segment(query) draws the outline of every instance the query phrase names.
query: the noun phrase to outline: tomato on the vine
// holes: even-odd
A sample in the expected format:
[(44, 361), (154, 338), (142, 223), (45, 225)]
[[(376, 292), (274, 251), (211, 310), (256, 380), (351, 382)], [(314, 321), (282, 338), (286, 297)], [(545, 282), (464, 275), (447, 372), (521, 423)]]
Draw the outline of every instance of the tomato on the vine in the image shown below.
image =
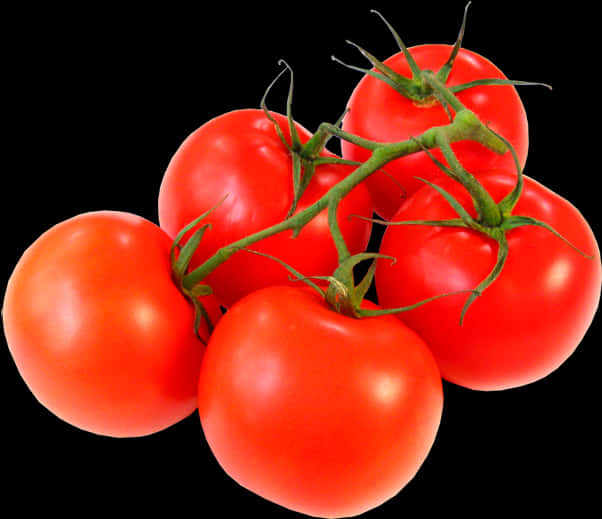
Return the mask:
[[(549, 225), (568, 241), (570, 245), (549, 230), (536, 225), (525, 225), (505, 232), (509, 248), (507, 260), (496, 280), (469, 306), (461, 326), (459, 321), (467, 295), (450, 295), (397, 316), (425, 340), (437, 359), (443, 378), (462, 386), (482, 390), (506, 389), (531, 383), (551, 373), (573, 353), (591, 324), (599, 303), (602, 278), (599, 249), (591, 228), (578, 210), (572, 204), (531, 178), (524, 176), (524, 189), (512, 214), (534, 218)], [(496, 263), (497, 242), (479, 232), (466, 228), (408, 224), (388, 226), (385, 230), (380, 250), (382, 254), (393, 257), (397, 261), (378, 260), (375, 281), (379, 304), (385, 307), (399, 307), (440, 294), (473, 289), (489, 274)], [(451, 219), (458, 216), (442, 195), (430, 186), (425, 186), (409, 198), (395, 216), (393, 222)], [(497, 202), (511, 191), (516, 181), (516, 173), (490, 171), (474, 175)], [(437, 184), (452, 195), (473, 217), (476, 212), (467, 191), (456, 181), (446, 177)]]
[[(96, 434), (118, 437), (142, 436), (157, 432), (187, 417), (196, 410), (198, 374), (205, 347), (195, 335), (193, 307), (172, 280), (170, 251), (172, 242), (165, 232), (148, 220), (133, 214), (111, 211), (101, 211), (81, 214), (57, 224), (41, 235), (21, 256), (8, 282), (2, 312), (5, 336), (18, 371), (37, 400), (57, 416), (72, 425)], [(203, 296), (202, 301), (213, 322), (217, 322), (222, 314), (214, 296)], [(209, 335), (207, 325), (203, 321), (198, 332), (206, 341)]]
[[(223, 201), (203, 222), (211, 224), (203, 236), (203, 245), (193, 256), (190, 267), (194, 268), (214, 254), (219, 248), (284, 220), (293, 203), (293, 165), (291, 153), (281, 140), (273, 124), (261, 109), (246, 109), (228, 112), (209, 121), (188, 136), (171, 159), (162, 181), (159, 196), (159, 219), (161, 227), (172, 237), (196, 218)], [(306, 276), (331, 275), (338, 263), (338, 256), (330, 232), (327, 215), (325, 210), (305, 226), (295, 239), (291, 230), (258, 241), (251, 249), (280, 258)], [(228, 307), (243, 296), (257, 289), (268, 285), (289, 283), (289, 272), (271, 259), (240, 250), (210, 274), (206, 280), (222, 304)], [(364, 250), (369, 240), (372, 225), (364, 220), (348, 218), (352, 213), (372, 217), (371, 199), (365, 185), (358, 185), (341, 201), (338, 211), (338, 220), (343, 235), (352, 254)], [(323, 164), (316, 167), (315, 172), (298, 203), (296, 213), (308, 207), (353, 170), (352, 166), (336, 164)], [(287, 118), (277, 113), (271, 113), (289, 143), (291, 138)], [(301, 142), (306, 143), (311, 136), (307, 130), (295, 123)], [(333, 156), (326, 149), (321, 156)]]
[[(449, 124), (449, 117), (442, 104), (430, 97), (423, 102), (409, 99), (381, 80), (366, 74), (359, 82), (352, 93), (348, 102), (348, 112), (343, 121), (343, 130), (376, 142), (397, 142), (416, 137), (432, 127)], [(484, 124), (507, 139), (515, 149), (521, 166), (525, 165), (528, 148), (528, 124), (525, 109), (515, 87), (511, 85), (488, 85), (471, 87), (456, 93), (457, 97), (466, 108), (474, 112)], [(371, 175), (365, 182), (371, 193), (375, 211), (386, 220), (392, 218), (402, 201), (423, 185), (416, 177), (432, 181), (443, 176), (442, 172), (423, 151), (391, 161), (384, 169)], [(445, 84), (447, 88), (483, 79), (508, 79), (491, 61), (476, 53), (462, 48), (457, 55)], [(466, 140), (454, 143), (452, 147), (459, 160), (468, 171), (514, 168), (513, 156), (508, 152), (500, 156), (475, 141)], [(437, 72), (451, 55), (452, 46), (440, 44), (427, 44), (408, 48), (420, 69)], [(341, 142), (343, 158), (363, 162), (369, 157), (370, 151), (346, 141)], [(408, 77), (412, 75), (405, 55), (401, 51), (382, 62), (399, 74)], [(441, 160), (440, 150), (432, 150), (435, 156)]]
[[(359, 514), (377, 506), (395, 495), (417, 472), (426, 458), (438, 431), (443, 405), (442, 381), (432, 354), (421, 338), (391, 315), (358, 319), (334, 312), (320, 294), (308, 287), (274, 286), (259, 290), (238, 301), (221, 319), (210, 339), (199, 377), (199, 414), (206, 440), (223, 469), (242, 486), (273, 502), (305, 514), (322, 517), (345, 517)], [(364, 302), (371, 309), (376, 305)]]

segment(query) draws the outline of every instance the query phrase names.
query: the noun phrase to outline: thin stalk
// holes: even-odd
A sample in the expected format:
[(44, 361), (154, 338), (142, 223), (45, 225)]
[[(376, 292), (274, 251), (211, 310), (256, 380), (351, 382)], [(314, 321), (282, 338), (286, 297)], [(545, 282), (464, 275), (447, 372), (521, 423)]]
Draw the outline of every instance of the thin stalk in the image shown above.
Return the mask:
[(502, 220), (502, 214), (498, 206), (491, 196), (475, 177), (465, 170), (454, 154), (450, 145), (444, 134), (440, 134), (438, 138), (439, 146), (442, 153), (454, 172), (456, 180), (460, 182), (465, 187), (472, 197), (478, 217), (478, 222), (488, 227), (494, 227), (500, 224)]
[(369, 140), (350, 133), (343, 130), (338, 126), (331, 123), (322, 122), (319, 126), (312, 138), (320, 141), (325, 140), (325, 136), (335, 136), (368, 150), (372, 151), (380, 147), (386, 143), (381, 143)]
[(341, 199), (337, 197), (333, 197), (329, 199), (328, 206), (328, 219), (330, 231), (336, 247), (338, 255), (338, 263), (340, 264), (347, 260), (351, 255), (341, 231), (340, 228), (337, 217), (339, 203)]
[(201, 281), (214, 270), (242, 248), (246, 248), (263, 239), (288, 230), (298, 233), (301, 229), (321, 212), (329, 206), (331, 198), (340, 200), (354, 187), (375, 171), (379, 169), (390, 160), (386, 154), (376, 153), (360, 166), (350, 175), (334, 186), (318, 200), (310, 206), (287, 219), (272, 226), (245, 237), (217, 250), (215, 254), (183, 278), (183, 286), (188, 289)]
[[(416, 138), (401, 142), (380, 144), (369, 141), (372, 155), (349, 175), (334, 186), (312, 205), (275, 225), (247, 236), (227, 246), (218, 249), (215, 254), (183, 278), (183, 287), (189, 289), (198, 283), (242, 248), (247, 248), (260, 240), (291, 229), (295, 236), (310, 221), (326, 208), (338, 206), (338, 202), (356, 186), (371, 174), (381, 169), (388, 163), (397, 158), (421, 151), (425, 148), (439, 147), (442, 131), (449, 143), (467, 139), (467, 133), (473, 139), (497, 151), (506, 151), (506, 146), (498, 139), (493, 140), (492, 135), (482, 124), (475, 115), (467, 116), (468, 110), (463, 109), (449, 125), (431, 128)], [(334, 125), (322, 124), (320, 127), (322, 131), (332, 131), (334, 135), (357, 143), (358, 139)], [(348, 257), (349, 252), (339, 242), (337, 248), (340, 255)], [(333, 228), (336, 236), (338, 225)], [(339, 240), (343, 239), (339, 229)]]

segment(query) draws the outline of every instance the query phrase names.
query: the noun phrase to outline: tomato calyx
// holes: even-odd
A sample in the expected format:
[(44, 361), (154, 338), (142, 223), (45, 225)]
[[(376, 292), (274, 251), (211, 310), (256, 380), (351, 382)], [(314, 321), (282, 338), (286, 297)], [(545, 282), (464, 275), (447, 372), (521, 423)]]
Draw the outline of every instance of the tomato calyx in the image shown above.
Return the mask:
[[(326, 300), (332, 309), (344, 315), (357, 318), (362, 317), (362, 313), (361, 304), (371, 285), (375, 272), (377, 258), (388, 259), (395, 263), (395, 258), (377, 253), (372, 253), (364, 252), (349, 257), (340, 263), (333, 275), (329, 278), (330, 283), (328, 289), (325, 294)], [(357, 265), (366, 260), (372, 260), (370, 266), (361, 281), (357, 285), (355, 282), (355, 276), (354, 269)]]
[(193, 229), (222, 203), (229, 196), (226, 195), (212, 208), (181, 229), (174, 239), (170, 251), (170, 258), (172, 270), (172, 277), (181, 292), (192, 304), (195, 312), (194, 317), (194, 331), (197, 338), (206, 346), (207, 344), (200, 333), (201, 323), (205, 321), (210, 335), (214, 327), (210, 317), (200, 298), (212, 294), (212, 289), (208, 284), (198, 283), (188, 286), (185, 282), (187, 272), (194, 253), (200, 244), (204, 234), (211, 224), (205, 224), (196, 229), (183, 246), (181, 242), (184, 236)]
[[(362, 303), (373, 281), (378, 259), (387, 259), (395, 263), (396, 258), (378, 253), (365, 252), (351, 256), (341, 263), (332, 276), (328, 277), (329, 285), (325, 295), (326, 301), (333, 310), (349, 317), (358, 318), (364, 318), (401, 313), (414, 309), (436, 299), (460, 293), (473, 292), (471, 291), (464, 291), (442, 294), (402, 307), (387, 309), (383, 308), (373, 309), (364, 308)], [(355, 284), (354, 268), (360, 263), (367, 260), (371, 260), (370, 266), (359, 283)]]
[(323, 297), (333, 310), (344, 315), (355, 317), (360, 317), (358, 310), (362, 300), (369, 288), (374, 276), (375, 262), (358, 286), (355, 285), (353, 279), (353, 267), (365, 259), (376, 257), (386, 257), (379, 254), (361, 253), (350, 257), (338, 267), (333, 275), (327, 276), (306, 276), (284, 261), (272, 255), (244, 247), (238, 247), (237, 251), (244, 251), (270, 259), (278, 263), (290, 272), (289, 280), (295, 282), (303, 282), (315, 290)]
[[(474, 290), (465, 290), (434, 296), (407, 306), (389, 309), (364, 309), (362, 303), (373, 281), (376, 269), (377, 259), (387, 259), (395, 262), (396, 258), (377, 253), (367, 252), (360, 253), (350, 256), (345, 260), (341, 262), (333, 274), (329, 276), (305, 276), (293, 267), (275, 256), (241, 246), (238, 250), (262, 256), (277, 262), (290, 272), (289, 280), (303, 282), (319, 293), (333, 311), (345, 316), (358, 319), (399, 313), (411, 310), (429, 302), (446, 296), (470, 292)], [(355, 267), (360, 263), (369, 260), (373, 261), (359, 283), (355, 283)]]
[(460, 325), (462, 325), (468, 308), (498, 277), (503, 269), (509, 253), (508, 232), (519, 227), (528, 226), (538, 226), (552, 233), (588, 260), (595, 257), (586, 254), (571, 243), (547, 223), (528, 216), (511, 214), (519, 199), (523, 188), (523, 173), (516, 152), (510, 143), (500, 135), (496, 134), (506, 145), (513, 155), (517, 173), (517, 180), (513, 188), (500, 202), (496, 203), (474, 175), (465, 170), (455, 156), (444, 136), (439, 141), (439, 147), (448, 164), (443, 164), (423, 145), (423, 150), (446, 175), (463, 185), (471, 196), (477, 217), (472, 217), (466, 209), (449, 193), (441, 187), (424, 179), (415, 177), (437, 191), (457, 214), (457, 218), (441, 220), (411, 220), (392, 222), (377, 220), (370, 220), (384, 225), (422, 225), (442, 227), (456, 227), (470, 229), (482, 234), (495, 242), (497, 246), (497, 257), (496, 262), (489, 274), (472, 290), (462, 309), (460, 317)]
[[(291, 155), (292, 160), (293, 196), (293, 201), (287, 215), (287, 219), (296, 211), (299, 200), (305, 191), (315, 172), (316, 168), (323, 164), (339, 164), (359, 166), (361, 163), (346, 160), (339, 157), (321, 155), (332, 135), (325, 132), (316, 132), (304, 145), (302, 142), (297, 131), (292, 113), (292, 104), (294, 85), (293, 69), (282, 58), (278, 63), (284, 67), (269, 85), (262, 98), (260, 105), (266, 116), (272, 123), (283, 145)], [(286, 114), (288, 122), (288, 130), (290, 137), (290, 143), (282, 128), (269, 111), (266, 104), (267, 96), (276, 82), (288, 70), (290, 78), (286, 106)], [(345, 114), (343, 114), (333, 126), (340, 129)]]
[[(471, 2), (468, 2), (465, 7), (462, 23), (456, 40), (446, 61), (437, 72), (421, 69), (397, 32), (381, 13), (375, 10), (370, 11), (378, 15), (385, 24), (394, 38), (411, 71), (411, 77), (407, 77), (397, 72), (363, 48), (350, 41), (346, 42), (354, 47), (372, 64), (372, 70), (348, 64), (332, 55), (332, 59), (347, 68), (358, 71), (382, 81), (419, 107), (429, 108), (440, 103), (452, 118), (447, 105), (440, 97), (437, 90), (433, 88), (426, 75), (433, 74), (441, 84), (445, 84), (451, 72), (455, 60), (461, 48), (466, 26), (467, 12)], [(543, 83), (494, 78), (486, 78), (448, 87), (451, 92), (456, 93), (477, 86), (504, 85), (537, 85), (551, 89), (550, 85)]]

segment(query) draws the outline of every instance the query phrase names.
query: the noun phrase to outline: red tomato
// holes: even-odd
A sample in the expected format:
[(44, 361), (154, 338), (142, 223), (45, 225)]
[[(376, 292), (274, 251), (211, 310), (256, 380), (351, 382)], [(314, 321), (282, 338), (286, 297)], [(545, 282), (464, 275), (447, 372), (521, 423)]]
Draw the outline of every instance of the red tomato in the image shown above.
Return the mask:
[(211, 336), (199, 378), (199, 414), (205, 436), (213, 453), (224, 470), (242, 486), (275, 503), (311, 516), (328, 517), (352, 516), (373, 508), (395, 495), (418, 471), (434, 441), (441, 417), (443, 401), (442, 384), (437, 366), (429, 349), (417, 335), (392, 316), (358, 319), (344, 316), (331, 310), (318, 293), (308, 288), (280, 286), (262, 289), (242, 299), (226, 313)]
[[(378, 142), (394, 142), (406, 140), (419, 135), (431, 127), (449, 124), (449, 118), (441, 104), (435, 102), (419, 103), (408, 99), (382, 81), (367, 75), (360, 80), (348, 102), (349, 111), (343, 122), (343, 129), (359, 136)], [(465, 107), (472, 111), (489, 127), (506, 138), (514, 147), (522, 167), (526, 160), (528, 148), (528, 126), (525, 110), (515, 88), (505, 85), (473, 87), (455, 94)], [(403, 200), (423, 185), (415, 176), (431, 181), (443, 176), (441, 170), (423, 151), (392, 161), (383, 168), (386, 173), (395, 178), (397, 182), (382, 172), (376, 172), (367, 179), (366, 183), (372, 195), (375, 212), (386, 219), (392, 218)], [(445, 86), (449, 87), (480, 79), (493, 78), (508, 79), (499, 69), (484, 57), (465, 49), (460, 49)], [(480, 171), (488, 169), (515, 169), (513, 159), (510, 153), (499, 155), (475, 142), (467, 140), (451, 145), (457, 157), (466, 169)], [(409, 49), (420, 68), (437, 72), (449, 57), (452, 46), (428, 44)], [(341, 141), (343, 157), (357, 161), (367, 161), (371, 152), (345, 141)], [(410, 77), (411, 73), (406, 60), (401, 52), (384, 61), (387, 66), (406, 77)], [(438, 150), (433, 150), (434, 155), (441, 161), (442, 156)]]
[[(159, 219), (161, 227), (173, 237), (186, 225), (213, 207), (227, 194), (225, 201), (202, 222), (214, 224), (203, 236), (203, 246), (192, 259), (191, 268), (199, 265), (219, 248), (284, 220), (293, 202), (293, 183), (291, 154), (281, 141), (272, 123), (261, 110), (248, 109), (233, 111), (219, 116), (203, 125), (187, 138), (173, 156), (161, 184), (159, 196)], [(261, 241), (249, 248), (275, 256), (291, 265), (305, 275), (331, 275), (339, 263), (325, 210), (304, 227), (296, 239), (292, 239), (292, 231), (279, 234)], [(241, 251), (217, 268), (206, 280), (222, 303), (228, 307), (245, 294), (268, 285), (288, 283), (289, 272), (271, 259)], [(356, 218), (348, 219), (349, 214), (373, 215), (370, 197), (365, 186), (359, 185), (341, 202), (338, 213), (341, 229), (352, 254), (363, 251), (369, 240), (371, 224)], [(315, 202), (331, 187), (350, 173), (353, 168), (339, 165), (323, 165), (318, 167), (298, 206), (298, 212)], [(289, 140), (288, 121), (283, 115), (273, 114)], [(309, 132), (297, 124), (302, 143), (310, 138)]]
[[(60, 418), (73, 425), (96, 434), (119, 437), (142, 436), (164, 429), (191, 414), (196, 408), (197, 382), (204, 346), (194, 335), (192, 306), (171, 280), (170, 252), (171, 240), (159, 227), (136, 215), (107, 211), (86, 213), (59, 223), (40, 236), (25, 252), (14, 269), (7, 286), (2, 313), (7, 343), (21, 376), (39, 402)], [(212, 296), (202, 299), (215, 322), (220, 316), (219, 306)], [(208, 338), (206, 326), (199, 332)]]
[[(444, 378), (465, 387), (482, 390), (497, 390), (525, 385), (548, 375), (567, 359), (579, 344), (593, 319), (600, 298), (601, 270), (599, 249), (591, 229), (578, 210), (567, 201), (532, 179), (525, 176), (524, 190), (512, 214), (534, 217), (549, 224), (581, 251), (596, 258), (586, 258), (548, 230), (534, 226), (518, 227), (506, 233), (509, 246), (508, 258), (499, 277), (469, 306), (462, 326), (458, 323), (467, 295), (444, 297), (397, 316), (425, 340), (434, 353)], [(378, 260), (375, 280), (379, 304), (385, 307), (403, 306), (436, 295), (475, 288), (489, 273), (496, 262), (497, 242), (470, 229), (416, 225), (388, 226), (383, 237), (380, 253), (397, 258), (396, 262)], [(407, 199), (393, 221), (449, 219), (457, 216), (442, 196), (428, 185)], [(513, 188), (516, 174), (496, 171), (475, 175), (497, 202)], [(438, 184), (450, 193), (475, 217), (474, 209), (466, 190), (457, 182), (447, 178)]]

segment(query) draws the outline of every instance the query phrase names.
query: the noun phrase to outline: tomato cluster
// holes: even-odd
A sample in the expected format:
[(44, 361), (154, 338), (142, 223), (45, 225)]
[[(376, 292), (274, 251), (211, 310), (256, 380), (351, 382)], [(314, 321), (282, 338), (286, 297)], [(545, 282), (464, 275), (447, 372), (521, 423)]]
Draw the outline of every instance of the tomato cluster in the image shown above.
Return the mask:
[[(511, 214), (523, 217), (523, 225), (505, 229), (508, 256), (495, 280), (465, 309), (467, 297), (490, 273), (500, 255), (500, 242), (475, 228), (442, 223), (457, 220), (459, 212), (446, 193), (477, 222), (481, 216), (467, 189), (437, 164), (447, 158), (439, 149), (417, 152), (388, 162), (345, 193), (338, 203), (334, 222), (328, 204), (296, 229), (294, 225), (232, 252), (197, 283), (187, 283), (193, 275), (235, 243), (310, 211), (371, 158), (371, 151), (344, 133), (379, 143), (406, 141), (450, 122), (448, 109), (438, 98), (408, 99), (383, 80), (367, 73), (352, 92), (341, 127), (341, 157), (321, 147), (305, 152), (313, 134), (285, 115), (261, 109), (234, 109), (205, 122), (179, 145), (168, 165), (159, 190), (157, 224), (132, 213), (92, 210), (67, 219), (44, 232), (21, 256), (6, 287), (2, 316), (8, 346), (20, 375), (40, 403), (65, 422), (98, 435), (136, 438), (162, 431), (198, 411), (205, 438), (220, 466), (240, 485), (281, 506), (313, 516), (345, 518), (373, 509), (395, 495), (417, 474), (436, 440), (443, 409), (443, 380), (466, 388), (488, 391), (520, 387), (546, 377), (573, 353), (591, 324), (599, 302), (602, 273), (599, 248), (590, 226), (573, 205), (532, 178), (516, 174), (525, 164), (528, 145), (527, 115), (514, 86), (480, 84), (457, 92), (457, 98), (487, 126), (506, 138), (516, 153), (499, 154), (468, 138), (451, 144), (452, 153), (498, 204), (523, 180), (524, 185)], [(377, 225), (387, 224), (374, 266), (374, 301), (361, 300), (353, 315), (336, 305), (347, 293), (337, 291), (342, 241), (350, 258), (365, 252)], [(446, 88), (484, 79), (507, 79), (491, 62), (476, 53), (461, 49), (445, 82)], [(408, 50), (421, 70), (440, 70), (452, 51), (451, 45), (422, 45)], [(400, 52), (382, 63), (399, 75), (412, 76), (406, 53)], [(295, 167), (313, 175), (300, 193), (294, 177)], [(408, 306), (436, 298), (416, 308), (386, 316), (382, 310)], [(302, 286), (304, 275), (314, 286)], [(371, 222), (374, 212), (383, 220)]]

